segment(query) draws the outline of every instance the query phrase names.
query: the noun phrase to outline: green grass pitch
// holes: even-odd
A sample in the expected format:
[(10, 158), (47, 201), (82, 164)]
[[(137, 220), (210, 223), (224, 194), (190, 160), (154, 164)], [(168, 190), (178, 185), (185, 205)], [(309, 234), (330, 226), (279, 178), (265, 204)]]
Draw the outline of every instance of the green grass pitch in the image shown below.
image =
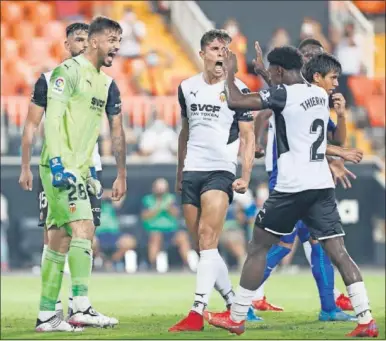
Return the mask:
[[(35, 333), (34, 329), (37, 313), (40, 288), (40, 278), (29, 275), (7, 275), (1, 277), (1, 339), (168, 339), (172, 340), (185, 339), (276, 339), (344, 339), (344, 335), (355, 327), (355, 322), (318, 322), (319, 301), (315, 284), (310, 272), (305, 271), (298, 275), (273, 274), (266, 286), (266, 294), (271, 302), (284, 307), (285, 313), (261, 312), (264, 322), (247, 323), (247, 331), (239, 338), (223, 330), (206, 325), (204, 332), (194, 333), (168, 333), (167, 329), (187, 313), (192, 303), (195, 284), (194, 274), (175, 274), (159, 275), (155, 274), (123, 275), (110, 274), (100, 275), (93, 275), (90, 288), (90, 296), (95, 308), (105, 314), (119, 318), (121, 324), (113, 329), (88, 328), (82, 333)], [(380, 330), (380, 339), (385, 339), (385, 272), (372, 272), (364, 272), (365, 281), (370, 299), (372, 309)], [(214, 291), (209, 304), (210, 310), (224, 310), (222, 298)], [(65, 302), (68, 292), (68, 279), (64, 278), (64, 291), (60, 295)], [(339, 275), (335, 274), (340, 290), (345, 290)], [(232, 275), (233, 285), (237, 286), (239, 275)]]

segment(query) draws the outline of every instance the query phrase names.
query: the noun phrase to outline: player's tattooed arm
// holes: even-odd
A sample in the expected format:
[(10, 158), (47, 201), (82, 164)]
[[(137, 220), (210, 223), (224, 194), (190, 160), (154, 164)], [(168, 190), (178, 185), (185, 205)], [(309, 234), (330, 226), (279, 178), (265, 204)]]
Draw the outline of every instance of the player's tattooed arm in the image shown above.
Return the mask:
[(116, 162), (118, 170), (118, 176), (126, 177), (126, 143), (125, 134), (122, 123), (122, 114), (121, 113), (114, 115), (108, 115), (112, 145), (112, 149)]
[(363, 157), (363, 153), (364, 152), (359, 149), (355, 148), (346, 148), (328, 144), (326, 150), (326, 155), (331, 156), (336, 156), (340, 157), (346, 161), (354, 162), (355, 164), (360, 163)]

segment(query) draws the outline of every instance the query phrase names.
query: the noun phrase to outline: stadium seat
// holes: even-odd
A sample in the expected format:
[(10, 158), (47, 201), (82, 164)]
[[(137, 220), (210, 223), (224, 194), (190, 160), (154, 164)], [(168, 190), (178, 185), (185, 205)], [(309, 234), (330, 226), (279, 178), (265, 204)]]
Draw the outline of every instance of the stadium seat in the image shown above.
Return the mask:
[(12, 39), (5, 39), (3, 40), (2, 41), (2, 51), (1, 49), (2, 58), (6, 58), (8, 60), (15, 59), (19, 57), (20, 53), (19, 43), (16, 40)]
[(353, 2), (361, 11), (367, 14), (381, 14), (386, 12), (386, 4), (384, 0), (379, 1), (375, 0), (367, 1), (361, 1), (357, 0)]
[(10, 35), (9, 32), (8, 24), (5, 22), (1, 22), (1, 39), (9, 38)]
[(384, 95), (380, 94), (378, 95), (374, 95), (368, 98), (366, 102), (366, 106), (365, 106), (368, 112), (369, 121), (371, 126), (374, 127), (384, 127), (385, 125), (385, 99)]
[(28, 19), (36, 24), (47, 23), (52, 20), (54, 19), (54, 10), (52, 4), (47, 1), (37, 1), (35, 5), (33, 6), (28, 6), (27, 9), (27, 15)]
[(20, 42), (27, 41), (29, 42), (31, 38), (35, 36), (36, 34), (36, 27), (32, 22), (25, 20), (23, 20), (18, 22), (10, 23), (10, 29), (12, 38), (13, 38)]
[(66, 25), (63, 21), (53, 20), (46, 23), (40, 23), (38, 26), (38, 30), (39, 36), (51, 41), (60, 41), (63, 45), (63, 42), (66, 37), (65, 31)]
[(351, 76), (348, 80), (348, 84), (352, 92), (356, 105), (361, 106), (365, 106), (366, 98), (368, 98), (373, 93), (373, 89), (374, 83), (372, 80), (365, 76)]
[(1, 21), (4, 22), (10, 23), (19, 22), (24, 19), (24, 11), (23, 2), (21, 1), (1, 1)]

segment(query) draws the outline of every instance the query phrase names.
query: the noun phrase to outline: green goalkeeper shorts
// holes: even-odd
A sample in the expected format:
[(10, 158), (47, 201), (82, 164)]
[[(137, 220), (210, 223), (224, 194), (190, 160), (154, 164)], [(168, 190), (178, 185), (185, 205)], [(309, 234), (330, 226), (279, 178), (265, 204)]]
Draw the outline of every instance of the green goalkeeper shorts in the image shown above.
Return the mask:
[(81, 220), (93, 220), (93, 216), (89, 196), (87, 192), (86, 179), (81, 176), (79, 171), (70, 170), (76, 177), (76, 183), (66, 188), (55, 188), (52, 184), (52, 176), (49, 167), (41, 166), (39, 168), (40, 175), (44, 190), (48, 203), (48, 209), (46, 221), (46, 225), (48, 229), (54, 226), (59, 227), (65, 227), (70, 237), (72, 234), (68, 224), (74, 221)]

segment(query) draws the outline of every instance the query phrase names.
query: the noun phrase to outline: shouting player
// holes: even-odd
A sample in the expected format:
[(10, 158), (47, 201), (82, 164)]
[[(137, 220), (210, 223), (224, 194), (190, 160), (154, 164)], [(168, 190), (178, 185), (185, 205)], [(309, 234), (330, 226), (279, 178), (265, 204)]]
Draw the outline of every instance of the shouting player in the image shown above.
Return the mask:
[[(323, 250), (319, 242), (310, 238), (310, 234), (307, 227), (301, 220), (296, 224), (296, 228), (291, 235), (281, 237), (279, 244), (273, 246), (268, 253), (267, 259), (267, 263), (264, 275), (264, 281), (269, 277), (272, 271), (281, 260), (291, 251), (294, 244), (295, 237), (298, 236), (303, 245), (307, 259), (311, 266), (312, 272), (316, 282), (319, 293), (321, 304), (321, 311), (318, 318), (322, 321), (352, 320), (352, 316), (344, 313), (340, 310), (352, 310), (352, 306), (348, 297), (338, 291), (334, 286), (334, 270), (329, 258)], [(338, 93), (333, 94), (334, 106), (338, 118), (337, 125), (330, 119), (327, 126), (328, 134), (328, 140), (340, 145), (344, 145), (346, 135), (345, 112), (346, 114), (344, 97)], [(274, 136), (274, 116), (269, 117), (269, 127), (267, 141), (267, 151), (265, 161), (267, 171), (269, 175), (269, 189), (273, 190), (277, 180), (277, 163), (276, 142)], [(320, 42), (314, 39), (306, 39), (300, 43), (299, 49), (303, 56), (304, 62), (308, 62), (312, 57), (323, 52), (323, 48)], [(267, 302), (264, 293), (264, 282), (257, 291), (253, 303), (254, 308), (258, 310), (268, 310), (281, 311), (283, 309)], [(254, 60), (255, 72), (263, 77), (267, 83), (271, 83), (269, 73), (264, 67), (261, 50), (257, 41), (255, 45), (257, 59)], [(265, 118), (271, 115), (271, 110), (259, 112), (256, 118), (255, 127), (258, 140)], [(341, 183), (346, 187), (345, 177)], [(333, 164), (340, 161), (334, 160)], [(257, 147), (257, 151), (262, 148)], [(348, 181), (347, 186), (351, 186)]]
[[(21, 172), (19, 180), (21, 187), (25, 190), (31, 191), (33, 186), (33, 176), (30, 168), (31, 148), (34, 136), (42, 120), (47, 104), (47, 93), (48, 85), (52, 72), (51, 71), (41, 75), (35, 85), (24, 128), (22, 139), (22, 161)], [(65, 47), (71, 57), (75, 57), (85, 52), (88, 42), (87, 38), (89, 25), (84, 23), (73, 23), (66, 28), (66, 34)], [(44, 260), (46, 251), (48, 246), (48, 234), (45, 225), (48, 205), (41, 181), (39, 176), (38, 181), (38, 198), (40, 214), (39, 215), (39, 226), (43, 227), (44, 239), (44, 246), (42, 256), (42, 261)], [(89, 195), (94, 217), (94, 225), (98, 227), (100, 218), (100, 209), (101, 203), (99, 198), (91, 194)], [(96, 143), (93, 156), (93, 160), (99, 179), (101, 174), (101, 162), (97, 144)], [(70, 288), (68, 307), (68, 316), (72, 316), (72, 289)], [(63, 319), (63, 313), (61, 301), (58, 301), (56, 305), (57, 315)]]
[[(182, 118), (182, 129), (179, 136), (178, 161), (176, 181), (176, 190), (182, 193), (182, 205), (186, 224), (200, 251), (200, 259), (197, 267), (195, 296), (193, 305), (188, 316), (169, 329), (170, 332), (191, 331), (201, 331), (204, 327), (204, 311), (208, 303), (213, 287), (222, 295), (229, 308), (234, 296), (226, 264), (218, 251), (218, 242), (225, 220), (228, 207), (233, 198), (233, 190), (243, 194), (248, 188), (254, 157), (254, 143), (253, 118), (250, 112), (244, 110), (236, 111), (230, 110), (227, 105), (224, 90), (225, 75), (223, 69), (224, 48), (231, 42), (230, 36), (223, 30), (214, 29), (205, 33), (201, 39), (201, 48), (200, 55), (204, 63), (204, 71), (182, 82), (178, 89), (178, 95)], [(239, 146), (242, 158), (242, 176), (237, 180), (235, 176)], [(244, 92), (249, 91), (241, 81), (236, 80), (237, 86)]]
[(95, 311), (92, 307), (88, 297), (88, 288), (92, 265), (91, 254), (91, 244), (95, 229), (88, 191), (96, 195), (101, 195), (101, 186), (97, 179), (92, 157), (93, 152), (99, 133), (102, 115), (106, 112), (109, 119), (114, 154), (116, 158), (118, 169), (118, 175), (113, 185), (112, 200), (118, 200), (126, 193), (126, 147), (122, 124), (120, 95), (116, 83), (101, 70), (102, 66), (110, 67), (120, 46), (122, 30), (118, 23), (105, 17), (97, 17), (90, 23), (88, 37), (88, 46), (84, 54), (65, 61), (52, 72), (48, 88), (45, 127), (45, 138), (39, 170), (43, 186), (48, 202), (46, 224), (48, 231), (48, 246), (42, 268), (42, 290), (39, 314), (36, 327), (37, 331), (49, 331), (62, 330), (55, 314), (55, 306), (62, 281), (65, 256), (67, 252), (72, 284), (73, 302), (73, 314), (68, 320), (69, 324), (77, 326), (110, 326), (119, 323), (116, 319), (105, 316)]
[(209, 321), (212, 325), (226, 329), (237, 334), (243, 333), (245, 329), (244, 322), (248, 307), (251, 303), (256, 290), (263, 280), (267, 254), (272, 245), (277, 244), (281, 236), (290, 234), (298, 220), (302, 220), (307, 224), (313, 238), (319, 241), (341, 274), (359, 322), (358, 327), (347, 336), (378, 336), (378, 330), (371, 314), (368, 297), (360, 271), (347, 252), (343, 239), (344, 233), (337, 208), (334, 189), (335, 185), (327, 162), (327, 127), (329, 116), (328, 96), (338, 85), (338, 76), (341, 71), (341, 65), (333, 56), (324, 53), (314, 57), (305, 65), (304, 76), (308, 83), (304, 82), (301, 73), (302, 57), (297, 49), (290, 47), (280, 47), (270, 52), (268, 56), (270, 72), (274, 86), (265, 91), (246, 95), (241, 93), (234, 83), (234, 75), (237, 61), (234, 54), (227, 53), (225, 64), (228, 72), (227, 81), (227, 98), (229, 106), (234, 109), (255, 110), (270, 108), (275, 115), (275, 133), (278, 157), (278, 176), (276, 185), (256, 218), (254, 232), (248, 251), (248, 255), (242, 271), (239, 288), (230, 312), (212, 314)]

